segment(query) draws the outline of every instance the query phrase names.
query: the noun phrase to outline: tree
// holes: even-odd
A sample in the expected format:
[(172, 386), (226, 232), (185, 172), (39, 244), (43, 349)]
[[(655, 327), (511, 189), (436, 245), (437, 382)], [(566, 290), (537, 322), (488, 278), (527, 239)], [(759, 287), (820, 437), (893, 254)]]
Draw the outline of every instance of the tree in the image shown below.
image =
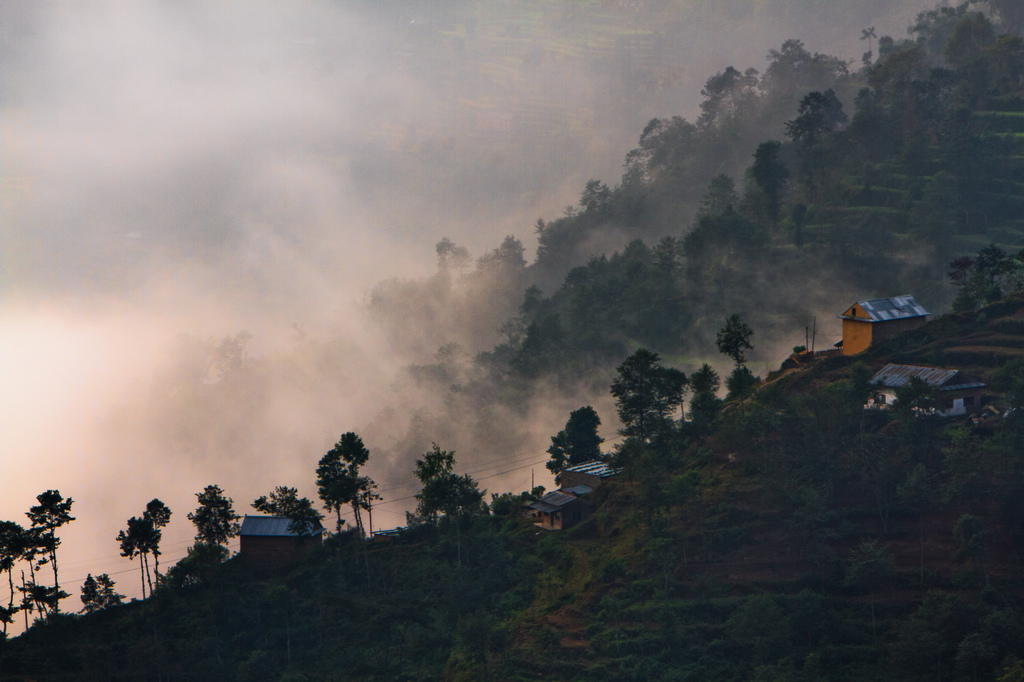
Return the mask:
[(744, 365), (737, 365), (726, 379), (726, 387), (728, 391), (727, 400), (740, 400), (748, 395), (761, 380)]
[(726, 321), (725, 326), (717, 333), (716, 342), (718, 350), (732, 359), (737, 366), (745, 364), (747, 351), (753, 349), (750, 340), (754, 332), (737, 314), (733, 314)]
[(551, 460), (545, 466), (557, 476), (565, 467), (600, 458), (601, 454), (600, 446), (605, 441), (596, 432), (602, 421), (592, 406), (585, 406), (573, 411), (563, 430), (551, 438), (552, 444), (547, 451), (551, 456)]
[(69, 595), (61, 592), (59, 585), (56, 551), (60, 544), (60, 540), (56, 535), (56, 530), (76, 519), (69, 514), (73, 503), (72, 497), (66, 499), (56, 490), (49, 490), (37, 496), (38, 505), (31, 507), (27, 515), (32, 522), (32, 528), (38, 531), (54, 575), (53, 600), (53, 611), (59, 611), (59, 600)]
[(152, 552), (154, 556), (155, 566), (154, 570), (158, 585), (160, 581), (159, 560), (161, 553), (159, 549), (159, 544), (162, 538), (162, 531), (160, 530), (168, 524), (172, 514), (172, 511), (163, 502), (155, 498), (147, 504), (144, 514), (144, 518), (148, 519), (154, 528), (155, 532), (155, 541), (152, 548)]
[(735, 188), (735, 182), (729, 175), (722, 173), (712, 178), (709, 184), (707, 193), (705, 194), (698, 212), (698, 216), (708, 216), (721, 215), (738, 206), (739, 198)]
[(829, 89), (823, 92), (810, 92), (801, 100), (797, 118), (785, 124), (786, 133), (799, 148), (808, 148), (820, 144), (823, 136), (846, 124), (849, 120), (833, 89)]
[(422, 484), (422, 489), (414, 497), (419, 501), (414, 515), (409, 515), (410, 522), (436, 522), (442, 517), (457, 517), (473, 513), (480, 510), (484, 492), (478, 489), (478, 484), (468, 474), (458, 475), (453, 472), (455, 462), (454, 452), (441, 450), (435, 442), (431, 451), (424, 454), (423, 459), (417, 460), (414, 474)]
[(910, 415), (920, 413), (929, 413), (936, 409), (940, 402), (940, 396), (939, 389), (930, 385), (919, 377), (911, 377), (908, 382), (896, 388), (894, 408), (901, 416), (905, 418)]
[(189, 548), (187, 555), (169, 570), (166, 575), (166, 583), (174, 587), (180, 587), (197, 584), (203, 582), (215, 568), (228, 559), (229, 555), (227, 548), (221, 545), (202, 542), (198, 542)]
[(867, 40), (869, 44), (869, 50), (863, 55), (862, 60), (865, 65), (866, 66), (870, 65), (873, 55), (873, 41), (878, 39), (875, 27), (871, 26), (870, 28), (862, 29), (860, 40)]
[(316, 471), (319, 496), (327, 509), (335, 511), (337, 518), (337, 529), (339, 533), (343, 522), (341, 518), (341, 507), (347, 504), (351, 504), (358, 531), (361, 535), (365, 534), (361, 511), (371, 511), (373, 502), (381, 497), (375, 492), (377, 485), (369, 476), (359, 476), (360, 468), (368, 461), (370, 453), (359, 436), (353, 432), (343, 434), (332, 450), (323, 456)]
[(115, 591), (115, 582), (106, 574), (102, 574), (94, 578), (90, 573), (81, 588), (81, 600), (84, 606), (81, 613), (91, 613), (105, 609), (111, 606), (121, 604), (124, 596)]
[(9, 595), (7, 607), (0, 607), (0, 620), (3, 624), (3, 631), (5, 636), (8, 624), (12, 622), (14, 616), (19, 609), (14, 606), (15, 587), (13, 580), (13, 568), (23, 556), (26, 542), (26, 532), (23, 527), (13, 521), (0, 521), (0, 573), (4, 572), (8, 573)]
[(617, 368), (618, 376), (611, 386), (611, 392), (616, 402), (618, 415), (625, 428), (619, 432), (623, 435), (646, 442), (659, 430), (665, 426), (668, 416), (682, 404), (688, 382), (686, 375), (680, 370), (662, 367), (658, 353), (642, 348), (628, 358)]
[(874, 596), (877, 589), (886, 586), (893, 573), (894, 561), (891, 555), (873, 539), (864, 539), (858, 547), (850, 552), (848, 569), (846, 579), (848, 585), (859, 587), (868, 592), (871, 611), (873, 632), (875, 629), (875, 603)]
[(706, 433), (717, 415), (721, 405), (721, 401), (717, 396), (717, 392), (720, 386), (720, 379), (718, 373), (708, 364), (704, 363), (701, 368), (693, 373), (690, 377), (690, 386), (694, 392), (689, 407), (690, 428), (699, 434)]
[(312, 501), (305, 497), (299, 498), (297, 489), (284, 486), (278, 486), (267, 496), (261, 496), (254, 501), (252, 505), (256, 510), (269, 515), (283, 517), (290, 520), (289, 531), (301, 537), (307, 537), (318, 526), (323, 516), (315, 510)]
[(160, 531), (156, 529), (151, 520), (144, 517), (131, 517), (127, 523), (127, 529), (119, 531), (117, 538), (120, 544), (121, 556), (131, 559), (138, 557), (140, 562), (140, 573), (142, 584), (142, 598), (146, 599), (146, 585), (148, 580), (150, 593), (152, 593), (153, 587), (148, 568), (148, 554), (153, 551), (154, 546), (158, 546), (160, 537)]
[(470, 256), (468, 250), (464, 247), (456, 245), (451, 239), (445, 237), (436, 243), (437, 263), (440, 272), (447, 273), (452, 269), (459, 271), (463, 270), (469, 262)]
[(584, 214), (591, 215), (598, 215), (607, 213), (608, 209), (608, 205), (611, 195), (611, 190), (603, 183), (595, 179), (591, 179), (586, 182), (579, 204)]
[(236, 536), (240, 529), (238, 521), (241, 517), (233, 511), (233, 499), (224, 497), (223, 492), (218, 485), (208, 485), (202, 493), (196, 493), (199, 505), (194, 513), (188, 513), (188, 518), (196, 526), (197, 532), (195, 538), (197, 542), (216, 545), (226, 545), (229, 539)]
[(782, 194), (789, 177), (789, 170), (779, 158), (782, 143), (774, 140), (760, 144), (754, 154), (754, 162), (751, 168), (751, 173), (756, 183), (765, 194), (770, 220), (774, 223), (778, 220), (780, 205)]
[(786, 135), (791, 138), (803, 162), (803, 172), (807, 185), (813, 189), (814, 183), (813, 179), (815, 170), (819, 170), (823, 186), (827, 160), (824, 144), (825, 137), (847, 123), (848, 119), (841, 104), (832, 88), (822, 92), (810, 92), (801, 100), (797, 118), (785, 124)]

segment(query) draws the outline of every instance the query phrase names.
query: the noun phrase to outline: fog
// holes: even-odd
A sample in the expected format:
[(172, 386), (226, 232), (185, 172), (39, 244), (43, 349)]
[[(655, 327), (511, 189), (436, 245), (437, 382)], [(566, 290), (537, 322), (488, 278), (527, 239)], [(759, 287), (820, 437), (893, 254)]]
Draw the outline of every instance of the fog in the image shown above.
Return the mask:
[[(185, 517), (203, 486), (218, 482), (244, 514), (252, 499), (278, 485), (292, 485), (314, 498), (315, 464), (345, 430), (362, 432), (374, 454), (370, 467), (386, 498), (373, 515), (376, 528), (401, 525), (410, 501), (413, 460), (435, 440), (494, 493), (547, 482), (544, 450), (573, 408), (594, 403), (611, 440), (617, 427), (605, 385), (539, 388), (524, 409), (473, 414), (472, 395), (446, 404), (436, 384), (416, 379), (405, 368), (433, 363), (441, 341), (461, 344), (452, 371), (469, 373), (466, 359), (499, 340), (497, 331), (465, 319), (467, 310), (484, 310), (497, 321), (512, 315), (520, 295), (442, 312), (425, 312), (399, 334), (372, 316), (368, 303), (376, 283), (389, 278), (413, 281), (433, 276), (435, 241), (448, 236), (478, 257), (512, 234), (533, 250), (533, 222), (576, 202), (588, 177), (617, 183), (623, 159), (649, 118), (679, 114), (694, 119), (704, 80), (729, 65), (763, 68), (766, 51), (795, 36), (814, 50), (860, 60), (862, 27), (902, 36), (912, 16), (931, 3), (903, 0), (767, 0), (760, 3), (696, 0), (597, 3), (409, 2), (41, 2), (25, 0), (0, 4), (2, 103), (0, 195), (0, 518), (21, 522), (38, 493), (53, 487), (74, 498), (75, 522), (62, 530), (61, 573), (73, 611), (84, 575), (109, 572), (128, 595), (137, 595), (137, 579), (113, 538), (155, 496), (175, 511), (164, 541), (164, 565), (182, 557), (194, 531)], [(222, 340), (244, 331), (251, 335), (240, 361), (245, 371), (219, 371), (211, 363)]]

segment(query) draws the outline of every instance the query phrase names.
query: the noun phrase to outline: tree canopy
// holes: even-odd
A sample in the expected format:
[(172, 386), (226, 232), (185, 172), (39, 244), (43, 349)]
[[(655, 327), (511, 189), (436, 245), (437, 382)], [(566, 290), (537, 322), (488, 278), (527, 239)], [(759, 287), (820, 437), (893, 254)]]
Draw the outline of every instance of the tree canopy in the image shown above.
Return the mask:
[(623, 435), (643, 441), (649, 440), (657, 431), (665, 426), (668, 416), (682, 404), (688, 382), (686, 375), (682, 371), (662, 366), (658, 353), (641, 348), (623, 362), (617, 369), (618, 376), (611, 386), (611, 393), (615, 399), (619, 418), (624, 427), (621, 431)]

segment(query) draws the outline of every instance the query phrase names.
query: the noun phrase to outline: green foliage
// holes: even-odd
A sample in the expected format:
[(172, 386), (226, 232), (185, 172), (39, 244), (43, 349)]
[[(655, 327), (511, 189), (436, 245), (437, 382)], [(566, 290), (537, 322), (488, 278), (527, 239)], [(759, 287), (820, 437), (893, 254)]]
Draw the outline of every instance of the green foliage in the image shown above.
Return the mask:
[(720, 329), (716, 338), (716, 344), (720, 353), (724, 354), (731, 358), (738, 367), (746, 362), (746, 352), (753, 349), (750, 339), (754, 333), (750, 326), (745, 323), (738, 314), (733, 314), (726, 321), (724, 327)]
[(141, 517), (131, 517), (127, 523), (127, 530), (120, 530), (116, 539), (120, 543), (121, 556), (131, 559), (139, 557), (142, 586), (142, 595), (145, 599), (147, 578), (152, 592), (152, 580), (148, 570), (147, 560), (149, 555), (157, 549), (161, 538), (161, 532), (154, 524), (151, 519), (145, 516)]
[(728, 390), (727, 400), (737, 400), (746, 397), (760, 383), (760, 379), (754, 375), (745, 365), (737, 365), (726, 379), (726, 387)]
[(33, 590), (34, 598), (38, 605), (48, 613), (59, 613), (59, 601), (69, 595), (59, 587), (57, 556), (56, 551), (62, 542), (56, 535), (56, 530), (76, 519), (69, 514), (73, 503), (72, 498), (64, 498), (59, 491), (50, 489), (37, 496), (38, 505), (32, 506), (26, 514), (32, 524), (32, 541), (35, 545), (35, 549), (44, 553), (53, 571), (54, 585), (52, 589), (43, 587), (35, 583), (35, 578), (33, 573)]
[(238, 522), (240, 516), (234, 511), (232, 499), (224, 496), (221, 488), (217, 485), (210, 485), (205, 487), (204, 492), (196, 494), (199, 505), (195, 511), (188, 514), (188, 519), (193, 522), (197, 530), (195, 538), (197, 543), (219, 545), (226, 544), (230, 538), (235, 537), (240, 529)]
[(278, 486), (267, 496), (261, 496), (254, 501), (252, 505), (256, 510), (269, 515), (284, 517), (291, 521), (288, 530), (300, 537), (305, 537), (309, 535), (318, 527), (323, 515), (316, 511), (311, 500), (305, 497), (299, 498), (297, 489), (284, 486)]
[(478, 489), (478, 484), (468, 474), (458, 475), (453, 472), (455, 463), (454, 452), (441, 450), (435, 442), (431, 451), (424, 454), (423, 459), (417, 460), (415, 474), (424, 487), (415, 496), (418, 501), (417, 509), (414, 514), (408, 514), (410, 524), (421, 523), (433, 523), (442, 517), (457, 517), (482, 511), (483, 507), (482, 501), (484, 493)]
[(332, 449), (320, 459), (316, 472), (318, 492), (326, 508), (336, 513), (336, 529), (339, 533), (344, 522), (341, 517), (341, 506), (351, 505), (359, 534), (365, 535), (361, 511), (370, 511), (373, 501), (381, 498), (376, 492), (377, 485), (369, 476), (360, 476), (360, 469), (368, 461), (370, 453), (359, 436), (353, 432), (344, 433)]
[(564, 429), (551, 438), (552, 444), (547, 451), (552, 458), (545, 466), (557, 476), (564, 468), (592, 460), (601, 458), (600, 446), (605, 440), (598, 435), (597, 430), (602, 422), (592, 406), (586, 406), (572, 411)]
[(682, 404), (688, 380), (684, 373), (676, 369), (663, 367), (657, 353), (641, 348), (623, 362), (617, 369), (618, 376), (611, 386), (611, 394), (615, 398), (618, 415), (625, 428), (620, 431), (623, 435), (645, 442), (652, 438), (658, 431), (664, 429), (669, 415)]
[(82, 613), (91, 613), (121, 604), (124, 596), (115, 591), (115, 582), (105, 573), (94, 578), (90, 572), (84, 582), (81, 589), (81, 600), (83, 604)]
[(189, 548), (186, 557), (169, 569), (165, 577), (165, 583), (170, 586), (178, 588), (199, 584), (208, 580), (216, 574), (217, 568), (229, 558), (229, 550), (221, 544), (201, 542), (197, 542)]

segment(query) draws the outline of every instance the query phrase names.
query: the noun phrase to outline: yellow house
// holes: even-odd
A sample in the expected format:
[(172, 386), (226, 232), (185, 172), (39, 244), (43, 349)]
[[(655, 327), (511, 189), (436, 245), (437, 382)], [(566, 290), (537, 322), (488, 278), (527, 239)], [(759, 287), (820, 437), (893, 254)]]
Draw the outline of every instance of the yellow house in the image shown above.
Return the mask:
[(852, 355), (862, 352), (876, 342), (894, 337), (906, 331), (922, 326), (927, 320), (928, 313), (910, 294), (887, 298), (858, 301), (839, 316), (843, 321), (843, 335), (842, 346), (844, 355)]

